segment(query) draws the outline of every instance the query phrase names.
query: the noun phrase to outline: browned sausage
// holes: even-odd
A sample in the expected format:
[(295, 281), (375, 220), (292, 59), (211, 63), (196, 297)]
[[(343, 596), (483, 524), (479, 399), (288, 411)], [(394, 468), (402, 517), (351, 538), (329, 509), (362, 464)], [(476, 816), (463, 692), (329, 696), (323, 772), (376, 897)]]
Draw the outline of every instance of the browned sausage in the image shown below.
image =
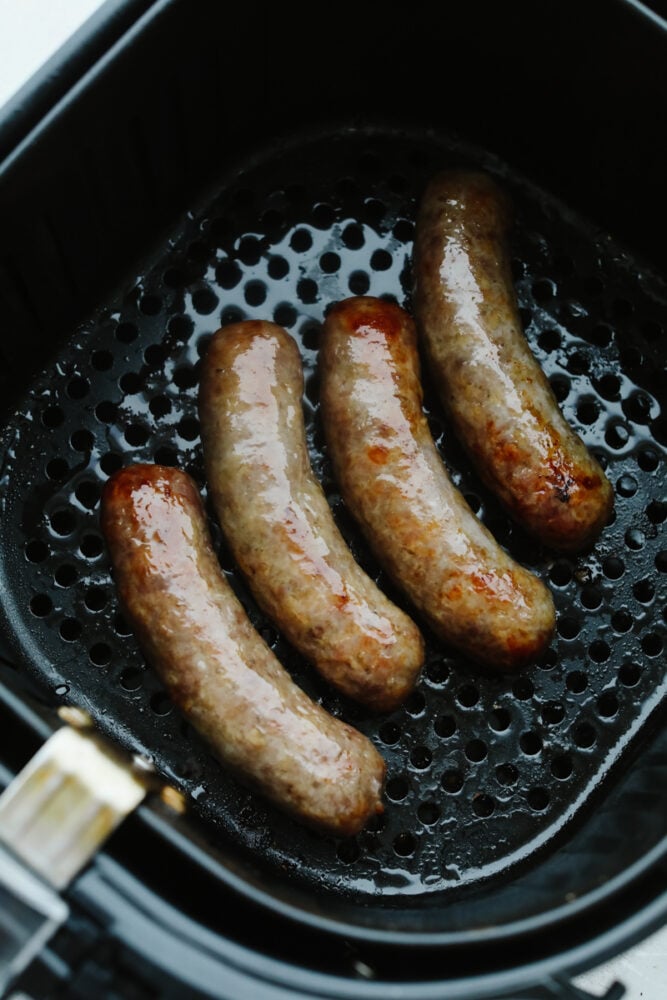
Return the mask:
[(203, 448), (209, 490), (226, 540), (259, 605), (287, 638), (337, 689), (378, 711), (394, 709), (414, 687), (423, 661), (423, 641), (417, 626), (383, 594), (358, 565), (335, 524), (323, 490), (311, 471), (301, 405), (304, 386), (300, 353), (294, 340), (281, 327), (269, 322), (245, 321), (222, 328), (213, 338), (203, 366), (199, 402)]
[(511, 219), (509, 201), (490, 176), (478, 172), (454, 171), (440, 173), (427, 185), (418, 213), (414, 246), (415, 318), (444, 407), (481, 477), (515, 519), (547, 545), (566, 552), (580, 550), (594, 541), (610, 517), (614, 493), (603, 471), (561, 413), (550, 386), (523, 334), (511, 275), (507, 239)]
[(329, 450), (344, 499), (390, 575), (420, 610), (435, 632), (472, 658), (502, 670), (514, 670), (539, 656), (552, 635), (555, 618), (552, 596), (538, 579), (508, 557), (454, 487), (433, 442), (423, 410), (416, 336), (413, 320), (397, 305), (368, 297), (346, 299), (332, 308), (326, 318), (320, 355), (322, 413)]
[(142, 648), (176, 704), (207, 741), (221, 762), (288, 812), (308, 825), (343, 836), (359, 831), (371, 816), (382, 811), (381, 793), (386, 765), (369, 740), (313, 703), (292, 680), (253, 627), (223, 575), (211, 545), (203, 507), (195, 484), (185, 473), (171, 468), (139, 464), (117, 471), (106, 484), (102, 500), (102, 526), (111, 557), (119, 597)]

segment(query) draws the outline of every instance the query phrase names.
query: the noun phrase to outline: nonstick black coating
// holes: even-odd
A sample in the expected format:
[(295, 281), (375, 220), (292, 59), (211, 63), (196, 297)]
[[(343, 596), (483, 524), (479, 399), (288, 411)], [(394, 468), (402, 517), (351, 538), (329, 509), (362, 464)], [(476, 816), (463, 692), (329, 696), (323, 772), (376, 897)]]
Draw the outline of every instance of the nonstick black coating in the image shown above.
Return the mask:
[[(5, 431), (6, 458), (2, 476), (3, 522), (0, 559), (9, 635), (20, 657), (57, 701), (87, 707), (101, 728), (124, 744), (153, 757), (158, 770), (188, 795), (194, 809), (213, 824), (213, 835), (235, 845), (276, 876), (361, 903), (425, 903), (510, 874), (539, 858), (587, 808), (664, 698), (667, 547), (660, 536), (665, 515), (665, 286), (603, 234), (494, 158), (436, 133), (364, 129), (283, 142), (239, 165), (215, 197), (184, 220), (121, 296), (105, 305), (61, 348), (49, 369), (36, 381)], [(101, 485), (114, 470), (133, 461), (152, 461), (186, 468), (206, 493), (196, 408), (199, 364), (217, 327), (242, 318), (271, 319), (286, 327), (301, 347), (306, 379), (304, 409), (313, 465), (353, 554), (396, 602), (408, 607), (380, 570), (340, 500), (327, 457), (318, 408), (317, 350), (326, 306), (353, 293), (387, 296), (410, 308), (411, 254), (416, 202), (431, 173), (450, 164), (480, 166), (495, 173), (514, 200), (513, 269), (526, 334), (569, 420), (604, 464), (615, 491), (615, 515), (592, 550), (566, 558), (542, 548), (513, 525), (476, 478), (448, 428), (425, 373), (425, 404), (434, 437), (457, 485), (503, 546), (551, 587), (558, 613), (557, 635), (541, 662), (513, 677), (490, 676), (429, 636), (423, 680), (401, 709), (379, 719), (335, 695), (257, 610), (210, 518), (222, 565), (261, 633), (300, 684), (325, 706), (369, 735), (387, 760), (386, 813), (356, 839), (336, 840), (304, 830), (226, 775), (173, 707), (145, 661), (119, 610), (98, 519)], [(630, 844), (622, 864), (635, 861)]]

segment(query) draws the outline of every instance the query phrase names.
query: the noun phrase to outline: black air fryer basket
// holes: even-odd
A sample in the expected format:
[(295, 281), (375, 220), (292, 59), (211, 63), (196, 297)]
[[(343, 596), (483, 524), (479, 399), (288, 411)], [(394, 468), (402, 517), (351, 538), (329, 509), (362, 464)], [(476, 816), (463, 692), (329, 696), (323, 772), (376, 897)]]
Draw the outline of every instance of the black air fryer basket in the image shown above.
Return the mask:
[[(4, 658), (2, 706), (5, 778), (17, 769), (47, 730), (54, 706), (85, 708), (104, 735), (151, 760), (159, 776), (186, 796), (183, 816), (156, 797), (130, 818), (69, 892), (83, 931), (62, 931), (53, 948), (78, 973), (79, 995), (262, 997), (575, 997), (567, 977), (628, 945), (664, 921), (667, 908), (667, 739), (665, 734), (666, 500), (664, 460), (667, 443), (663, 189), (667, 35), (660, 21), (630, 3), (466, 5), (406, 11), (401, 23), (359, 6), (327, 10), (325, 30), (282, 11), (167, 1), (107, 5), (108, 18), (79, 53), (77, 80), (61, 75), (6, 123), (0, 177), (0, 296), (5, 383), (0, 553)], [(376, 718), (332, 692), (259, 612), (209, 516), (222, 566), (264, 638), (308, 694), (367, 734), (387, 760), (386, 813), (356, 838), (338, 840), (304, 830), (226, 774), (168, 700), (120, 613), (99, 524), (99, 497), (106, 478), (125, 463), (153, 461), (186, 469), (206, 494), (196, 403), (200, 361), (216, 328), (242, 318), (272, 318), (295, 336), (306, 368), (304, 407), (313, 466), (355, 557), (397, 603), (407, 606), (380, 570), (339, 498), (320, 426), (317, 353), (326, 306), (351, 294), (385, 295), (411, 309), (411, 254), (416, 204), (429, 176), (445, 166), (475, 166), (494, 174), (513, 199), (512, 265), (526, 334), (568, 418), (603, 464), (615, 490), (615, 515), (592, 550), (567, 558), (540, 547), (511, 522), (476, 478), (447, 425), (424, 370), (425, 404), (434, 437), (458, 487), (505, 548), (549, 584), (558, 612), (557, 634), (542, 661), (512, 677), (490, 676), (427, 634), (427, 660), (420, 685), (399, 710)]]

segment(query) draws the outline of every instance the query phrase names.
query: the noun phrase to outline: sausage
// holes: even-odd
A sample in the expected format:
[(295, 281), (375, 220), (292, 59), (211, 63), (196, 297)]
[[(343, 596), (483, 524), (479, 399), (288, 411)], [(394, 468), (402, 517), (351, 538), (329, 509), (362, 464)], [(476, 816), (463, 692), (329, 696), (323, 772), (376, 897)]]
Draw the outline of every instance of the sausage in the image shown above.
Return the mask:
[(308, 455), (302, 409), (304, 385), (301, 358), (296, 342), (280, 327), (270, 322), (246, 321), (224, 327), (212, 339), (201, 373), (199, 408), (207, 485), (220, 523), (235, 560), (259, 604), (293, 646), (312, 662), (325, 678), (345, 694), (380, 712), (394, 709), (416, 684), (424, 656), (422, 635), (413, 621), (390, 601), (358, 565), (337, 528), (323, 490), (313, 474)]
[(452, 482), (436, 449), (423, 410), (416, 333), (412, 318), (397, 305), (367, 296), (340, 301), (326, 315), (319, 360), (321, 376), (320, 398), (328, 448), (343, 497), (390, 576), (416, 606), (435, 633), (473, 659), (501, 670), (514, 670), (537, 658), (551, 638), (555, 621), (554, 601), (542, 582), (510, 558), (476, 517)]
[(110, 554), (118, 596), (144, 652), (175, 703), (208, 743), (223, 765), (303, 823), (334, 834), (349, 835), (359, 831), (371, 816), (383, 810), (381, 798), (386, 764), (367, 737), (327, 713), (299, 688), (256, 632), (222, 572), (211, 544), (202, 503), (196, 486), (187, 474), (172, 468), (139, 464), (119, 470), (107, 481), (102, 498), (101, 524)]
[(561, 413), (550, 385), (523, 335), (510, 268), (508, 234), (511, 221), (510, 201), (490, 176), (479, 172), (455, 170), (438, 173), (425, 188), (417, 216), (414, 250), (414, 311), (418, 330), (440, 398), (456, 432), (484, 483), (496, 494), (511, 517), (550, 548), (572, 553), (590, 545), (608, 522), (613, 504), (613, 490), (600, 466)]

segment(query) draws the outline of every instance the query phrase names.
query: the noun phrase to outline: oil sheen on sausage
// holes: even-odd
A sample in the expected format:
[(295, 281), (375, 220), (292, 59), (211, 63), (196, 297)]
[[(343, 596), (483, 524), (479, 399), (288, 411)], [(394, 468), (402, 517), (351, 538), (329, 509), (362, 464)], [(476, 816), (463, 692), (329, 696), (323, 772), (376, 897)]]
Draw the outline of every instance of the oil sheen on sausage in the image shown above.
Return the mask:
[(280, 327), (270, 322), (246, 321), (226, 326), (215, 334), (204, 361), (199, 400), (202, 440), (209, 491), (226, 540), (261, 609), (272, 619), (288, 640), (338, 689), (375, 710), (392, 710), (407, 696), (418, 678), (424, 655), (422, 635), (410, 618), (390, 601), (358, 565), (337, 528), (324, 493), (311, 468), (306, 442), (302, 404), (304, 385), (301, 358), (296, 342)]
[(593, 542), (609, 519), (614, 493), (601, 467), (562, 415), (550, 386), (523, 333), (511, 274), (507, 239), (511, 218), (509, 201), (490, 175), (472, 171), (446, 171), (434, 177), (424, 192), (417, 218), (414, 252), (414, 306), (417, 325), (445, 410), (484, 483), (496, 494), (512, 517), (548, 546), (565, 552), (581, 550)]
[(320, 354), (321, 404), (328, 447), (345, 502), (395, 583), (402, 588), (436, 633), (471, 658), (501, 670), (514, 670), (538, 658), (553, 633), (555, 615), (552, 597), (542, 582), (513, 560), (502, 549), (455, 488), (435, 446), (422, 407), (422, 391), (415, 328), (411, 317), (397, 305), (370, 297), (349, 298), (335, 305), (326, 316)]
[(367, 737), (327, 713), (296, 685), (254, 628), (222, 572), (212, 547), (199, 492), (189, 476), (173, 468), (139, 464), (117, 471), (106, 484), (102, 502), (102, 526), (110, 554), (120, 600), (145, 655), (177, 705), (225, 766), (303, 823), (340, 836), (356, 833), (371, 816), (382, 811), (381, 796), (385, 770), (384, 762)]

